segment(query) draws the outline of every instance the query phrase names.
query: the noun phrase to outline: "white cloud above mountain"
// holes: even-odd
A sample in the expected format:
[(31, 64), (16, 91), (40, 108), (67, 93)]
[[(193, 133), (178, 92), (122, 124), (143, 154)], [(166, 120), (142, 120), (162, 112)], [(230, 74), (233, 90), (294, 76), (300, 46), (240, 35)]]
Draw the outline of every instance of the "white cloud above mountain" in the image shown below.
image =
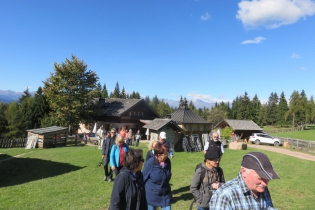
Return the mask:
[(302, 19), (306, 19), (307, 16), (313, 16), (315, 13), (315, 2), (311, 0), (254, 0), (250, 1), (244, 0), (238, 3), (239, 9), (237, 13), (236, 18), (242, 21), (243, 24), (246, 29), (253, 29), (261, 27), (265, 27), (271, 29), (277, 28), (283, 25), (287, 25), (292, 24)]

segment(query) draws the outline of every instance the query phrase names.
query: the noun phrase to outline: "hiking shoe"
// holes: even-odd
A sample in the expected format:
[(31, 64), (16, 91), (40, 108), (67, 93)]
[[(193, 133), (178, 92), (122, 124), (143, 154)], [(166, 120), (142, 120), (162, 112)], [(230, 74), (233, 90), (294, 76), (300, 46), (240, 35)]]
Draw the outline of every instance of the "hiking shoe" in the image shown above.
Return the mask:
[(108, 180), (109, 183), (113, 181), (112, 180), (110, 177)]
[(107, 181), (107, 176), (104, 176), (104, 181)]

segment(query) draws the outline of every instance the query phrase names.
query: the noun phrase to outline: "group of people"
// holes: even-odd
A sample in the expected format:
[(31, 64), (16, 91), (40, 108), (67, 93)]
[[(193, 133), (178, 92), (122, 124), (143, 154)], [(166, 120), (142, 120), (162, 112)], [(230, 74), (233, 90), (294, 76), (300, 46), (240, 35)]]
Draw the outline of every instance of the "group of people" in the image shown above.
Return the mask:
[[(172, 202), (172, 193), (170, 183), (172, 175), (171, 158), (174, 158), (174, 153), (164, 131), (159, 134), (159, 140), (150, 140), (149, 149), (144, 160), (144, 155), (142, 149), (130, 149), (123, 135), (116, 135), (116, 130), (112, 129), (104, 144), (103, 154), (105, 175), (104, 180), (112, 181), (112, 171), (116, 176), (110, 200), (110, 210), (117, 209), (140, 209), (155, 210), (158, 206), (163, 210), (170, 210)], [(259, 209), (274, 209), (271, 197), (268, 188), (268, 184), (270, 180), (279, 178), (272, 165), (269, 159), (265, 154), (258, 152), (249, 152), (243, 156), (239, 173), (236, 178), (226, 182), (223, 171), (219, 164), (224, 152), (223, 146), (218, 139), (218, 133), (212, 133), (212, 139), (207, 142), (204, 149), (204, 160), (196, 167), (190, 188), (197, 206), (197, 210), (207, 210), (211, 209), (220, 210), (231, 209), (235, 210), (248, 209), (258, 210)], [(111, 167), (108, 171), (108, 163)]]
[(224, 152), (223, 146), (219, 140), (218, 142), (218, 133), (213, 133), (212, 138), (205, 144), (204, 151), (204, 161), (196, 167), (190, 188), (197, 206), (197, 210), (228, 210), (238, 210), (249, 209), (253, 210), (270, 209), (274, 209), (271, 197), (268, 188), (268, 182), (273, 179), (279, 179), (279, 177), (275, 171), (269, 159), (265, 154), (258, 152), (250, 152), (244, 155), (242, 161), (240, 171), (237, 177), (227, 182), (225, 182), (224, 174), (222, 168), (218, 166)]
[[(105, 139), (102, 157), (104, 161), (104, 167), (105, 175), (104, 180), (112, 181), (112, 171), (114, 171), (116, 176), (115, 178), (110, 200), (110, 210), (117, 209), (154, 210), (158, 207), (160, 207), (164, 210), (171, 210), (172, 194), (170, 184), (170, 180), (172, 176), (171, 167), (171, 162), (169, 158), (173, 158), (174, 154), (169, 141), (167, 141), (165, 132), (161, 132), (159, 136), (159, 140), (152, 141), (149, 146), (149, 150), (146, 156), (146, 161), (143, 159), (143, 150), (129, 148), (128, 144), (126, 143), (123, 135), (116, 135), (116, 129), (112, 128), (109, 137)], [(110, 172), (108, 169), (108, 163), (110, 166)], [(141, 171), (143, 166), (143, 173)]]
[(127, 132), (125, 127), (122, 127), (119, 133), (119, 135), (122, 135), (125, 139), (125, 143), (129, 145), (129, 146), (133, 144), (134, 141), (137, 148), (139, 144), (139, 142), (140, 140), (142, 135), (141, 134), (139, 129), (135, 135), (132, 130), (133, 129), (129, 129), (129, 131)]

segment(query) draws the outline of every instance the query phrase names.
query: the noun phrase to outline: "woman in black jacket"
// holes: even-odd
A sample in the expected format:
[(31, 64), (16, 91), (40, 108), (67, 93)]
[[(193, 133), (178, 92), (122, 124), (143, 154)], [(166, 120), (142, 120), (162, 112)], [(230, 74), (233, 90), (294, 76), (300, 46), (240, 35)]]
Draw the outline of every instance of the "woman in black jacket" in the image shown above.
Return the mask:
[(110, 210), (147, 210), (147, 204), (146, 200), (144, 187), (143, 176), (141, 170), (144, 162), (143, 155), (143, 151), (140, 149), (131, 149), (124, 154), (123, 167), (118, 175), (115, 179), (110, 201)]

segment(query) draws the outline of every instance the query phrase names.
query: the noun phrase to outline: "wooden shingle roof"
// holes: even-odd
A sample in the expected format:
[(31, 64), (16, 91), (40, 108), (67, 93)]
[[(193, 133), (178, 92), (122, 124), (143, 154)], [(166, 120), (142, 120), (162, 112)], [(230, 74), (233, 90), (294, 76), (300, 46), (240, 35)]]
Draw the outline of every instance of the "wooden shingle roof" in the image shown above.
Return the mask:
[(205, 123), (209, 124), (210, 123), (195, 113), (190, 109), (187, 107), (181, 107), (173, 113), (171, 115), (171, 119), (177, 123), (181, 124), (186, 123)]
[(36, 129), (32, 129), (26, 130), (29, 132), (36, 134), (53, 134), (57, 133), (64, 132), (68, 131), (68, 127), (51, 126), (51, 127), (40, 128)]
[(165, 126), (169, 126), (173, 128), (173, 130), (178, 131), (183, 131), (183, 129), (178, 126), (177, 123), (170, 119), (156, 119), (152, 120), (153, 121), (147, 123), (143, 128), (147, 128), (149, 129), (158, 131), (159, 130), (163, 127)]
[(225, 124), (226, 124), (233, 128), (234, 131), (239, 130), (248, 130), (263, 131), (263, 129), (259, 127), (256, 123), (251, 120), (239, 120), (229, 119), (225, 119), (223, 120), (215, 126), (215, 128), (220, 127)]
[(157, 116), (159, 116), (158, 115), (144, 99), (129, 99), (111, 98), (107, 98), (106, 97), (105, 102), (100, 108), (102, 108), (103, 113), (108, 116), (120, 116), (126, 112), (128, 112), (129, 109), (138, 104), (142, 103), (146, 106)]

